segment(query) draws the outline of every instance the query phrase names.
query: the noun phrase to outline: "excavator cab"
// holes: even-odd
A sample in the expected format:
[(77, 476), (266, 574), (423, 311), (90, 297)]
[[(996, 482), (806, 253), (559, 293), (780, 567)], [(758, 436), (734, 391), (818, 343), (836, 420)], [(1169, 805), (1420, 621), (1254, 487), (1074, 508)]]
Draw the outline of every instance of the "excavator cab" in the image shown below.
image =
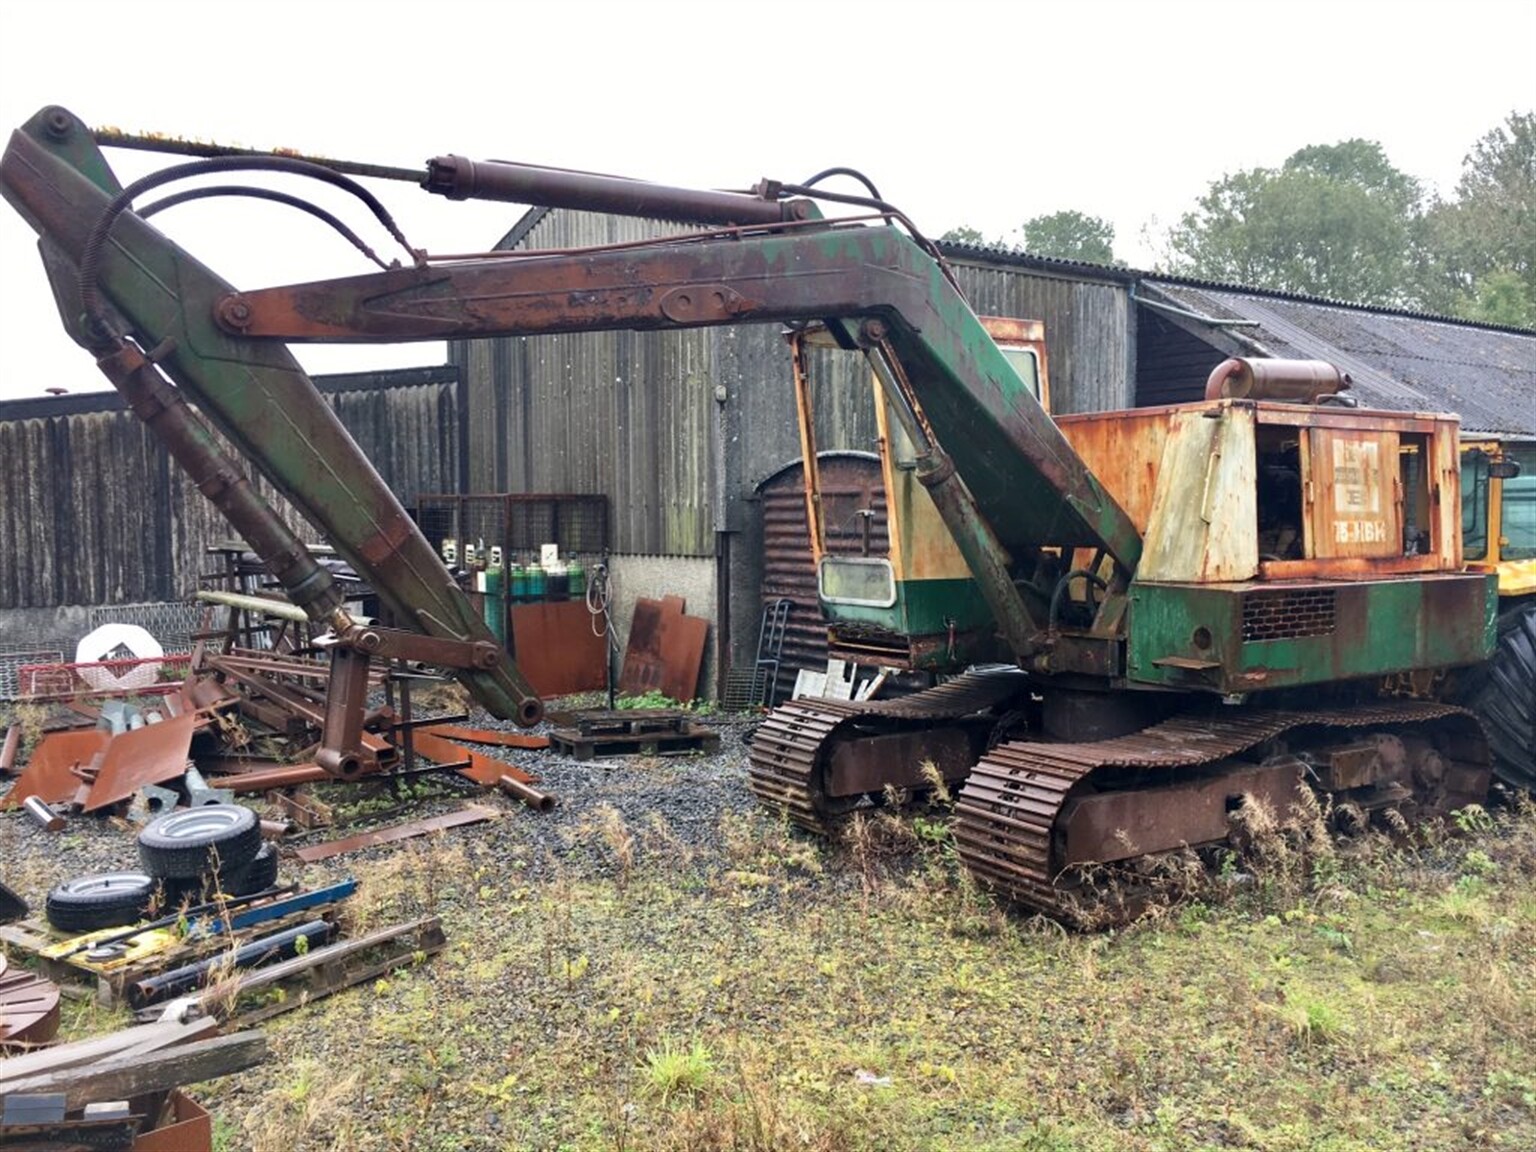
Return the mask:
[[(1011, 661), (1012, 655), (997, 637), (991, 612), (931, 497), (917, 478), (918, 448), (903, 429), (893, 400), (875, 371), (870, 376), (884, 506), (855, 509), (863, 545), (858, 555), (841, 554), (828, 547), (826, 515), (832, 503), (823, 490), (815, 463), (815, 405), (811, 402), (817, 354), (833, 354), (836, 344), (823, 325), (790, 332), (796, 378), (797, 416), (806, 461), (805, 480), (811, 551), (816, 564), (819, 603), (827, 620), (829, 655), (849, 661), (911, 671), (952, 672), (973, 664)], [(978, 319), (1032, 398), (1049, 412), (1049, 384), (1043, 323), (1033, 320), (984, 316)]]

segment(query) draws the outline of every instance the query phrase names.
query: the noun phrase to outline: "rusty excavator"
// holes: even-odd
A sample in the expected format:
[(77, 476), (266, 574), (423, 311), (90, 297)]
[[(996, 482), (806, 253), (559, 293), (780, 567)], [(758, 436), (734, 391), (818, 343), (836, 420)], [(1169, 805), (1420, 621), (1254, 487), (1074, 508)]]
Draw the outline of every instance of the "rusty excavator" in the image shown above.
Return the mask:
[[(820, 554), (817, 578), (834, 646), (894, 665), (957, 674), (927, 690), (887, 701), (793, 701), (771, 712), (752, 743), (749, 786), (765, 806), (816, 832), (897, 790), (930, 787), (925, 761), (958, 786), (953, 833), (964, 866), (1003, 897), (1069, 920), (1077, 915), (1086, 870), (1121, 866), (1135, 889), (1135, 861), (1228, 839), (1236, 810), (1257, 799), (1283, 809), (1305, 784), (1357, 819), (1442, 813), (1486, 798), (1494, 772), (1515, 787), (1534, 783), (1529, 730), (1495, 763), (1478, 716), (1453, 701), (1458, 670), (1482, 665), (1496, 648), (1495, 578), (1462, 565), (1457, 421), (1453, 416), (1369, 411), (1337, 403), (1343, 380), (1318, 364), (1233, 361), (1219, 368), (1202, 403), (1051, 419), (1026, 360), (1006, 354), (968, 305), (940, 254), (885, 200), (765, 180), (749, 192), (692, 191), (608, 176), (443, 155), (429, 162), (420, 182), (432, 194), (584, 209), (689, 223), (697, 230), (652, 242), (570, 251), (436, 258), (410, 247), (377, 198), (335, 169), (286, 156), (228, 156), (180, 163), (122, 188), (83, 122), (52, 106), (14, 133), (0, 163), (0, 192), (36, 229), (65, 325), (312, 620), (329, 628), (333, 681), (320, 763), (341, 778), (356, 772), (369, 660), (398, 656), (451, 669), (489, 712), (531, 725), (542, 706), (287, 349), (293, 341), (383, 342), (772, 322), (864, 355), (877, 378), (894, 537), (926, 517), (943, 527), (944, 547), (853, 557)], [(136, 204), (157, 188), (195, 175), (275, 170), (351, 191), (406, 250), (405, 262), (354, 277), (239, 292), (158, 231), (147, 218), (191, 196), (230, 193), (225, 185)], [(204, 420), (269, 480), (379, 592), (393, 627), (350, 619), (327, 574), (250, 485)]]

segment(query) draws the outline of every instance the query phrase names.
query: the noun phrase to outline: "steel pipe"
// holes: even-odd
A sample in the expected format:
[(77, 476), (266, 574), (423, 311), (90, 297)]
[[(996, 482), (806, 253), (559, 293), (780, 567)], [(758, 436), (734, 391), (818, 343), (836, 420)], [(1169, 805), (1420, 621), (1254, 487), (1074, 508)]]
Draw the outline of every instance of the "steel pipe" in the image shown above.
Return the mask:
[(497, 782), (498, 788), (505, 794), (521, 801), (529, 807), (541, 812), (547, 812), (553, 809), (558, 801), (552, 794), (543, 792), (510, 776), (502, 775)]

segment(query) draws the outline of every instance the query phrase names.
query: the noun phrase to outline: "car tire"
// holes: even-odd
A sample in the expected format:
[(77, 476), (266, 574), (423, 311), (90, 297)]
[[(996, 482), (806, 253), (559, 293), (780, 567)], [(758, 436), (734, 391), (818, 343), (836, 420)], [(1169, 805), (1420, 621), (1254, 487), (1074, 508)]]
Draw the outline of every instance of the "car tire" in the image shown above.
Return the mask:
[(193, 880), (212, 873), (228, 875), (244, 868), (252, 862), (261, 846), (260, 825), (255, 811), (239, 805), (219, 804), (172, 812), (151, 822), (139, 834), (138, 845), (141, 862), (149, 874), (162, 880)]
[(158, 893), (158, 883), (152, 876), (135, 872), (115, 872), (83, 876), (61, 883), (49, 892), (45, 904), (45, 915), (50, 925), (61, 931), (76, 935), (135, 923), (142, 919)]

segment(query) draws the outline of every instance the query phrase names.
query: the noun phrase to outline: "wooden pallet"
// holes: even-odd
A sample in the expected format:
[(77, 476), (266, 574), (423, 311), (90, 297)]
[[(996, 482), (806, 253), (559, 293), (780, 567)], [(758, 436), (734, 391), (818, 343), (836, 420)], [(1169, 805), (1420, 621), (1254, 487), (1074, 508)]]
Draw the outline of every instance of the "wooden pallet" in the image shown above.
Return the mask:
[(721, 738), (715, 730), (683, 720), (659, 723), (654, 719), (639, 718), (621, 722), (593, 722), (583, 725), (587, 730), (564, 728), (550, 732), (551, 746), (557, 751), (583, 761), (601, 757), (640, 755), (652, 756), (692, 752), (712, 753), (718, 750)]
[[(332, 918), (334, 909), (305, 909), (228, 934), (199, 936), (179, 941), (133, 961), (105, 965), (89, 963), (82, 954), (64, 959), (46, 954), (67, 938), (55, 934), (43, 921), (34, 919), (0, 927), (0, 941), (28, 956), (42, 975), (64, 987), (94, 987), (97, 1003), (110, 1007), (125, 1002), (128, 985), (232, 949), (255, 938), (276, 933), (317, 918)], [(123, 929), (110, 929), (103, 932), (117, 932)]]
[(682, 733), (691, 725), (689, 713), (671, 709), (633, 709), (628, 710), (590, 711), (575, 713), (571, 726), (583, 736), (624, 734), (628, 735)]
[[(356, 938), (343, 940), (268, 966), (233, 974), (227, 984), (195, 993), (198, 1012), (245, 1028), (352, 987), (418, 964), (447, 946), (439, 918), (433, 916), (381, 929)], [(143, 1008), (138, 1017), (145, 1020), (155, 1019), (164, 1005)]]

